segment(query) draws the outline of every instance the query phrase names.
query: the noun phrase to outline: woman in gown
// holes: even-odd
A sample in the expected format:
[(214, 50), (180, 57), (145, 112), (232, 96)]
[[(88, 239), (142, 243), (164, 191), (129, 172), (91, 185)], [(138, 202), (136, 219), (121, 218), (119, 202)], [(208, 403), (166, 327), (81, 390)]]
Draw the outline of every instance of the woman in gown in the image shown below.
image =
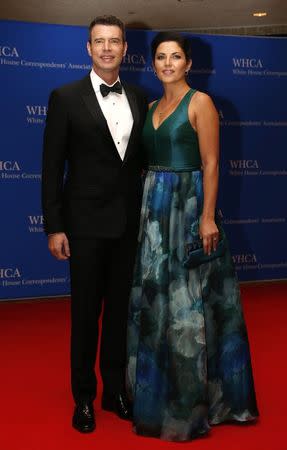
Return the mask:
[(127, 387), (134, 409), (133, 430), (138, 434), (173, 441), (185, 441), (208, 432), (210, 425), (228, 421), (248, 422), (258, 417), (247, 334), (241, 307), (239, 289), (230, 253), (227, 247), (223, 255), (192, 268), (185, 268), (186, 251), (199, 234), (202, 241), (204, 252), (209, 255), (216, 250), (219, 239), (225, 238), (224, 232), (215, 217), (215, 211), (218, 181), (218, 115), (211, 99), (205, 94), (190, 88), (186, 81), (186, 74), (191, 66), (189, 41), (179, 34), (171, 32), (161, 32), (155, 38), (152, 44), (153, 63), (156, 74), (163, 84), (164, 96), (151, 104), (143, 132), (143, 139), (148, 162), (148, 169), (145, 180), (138, 248), (134, 279), (129, 308)]

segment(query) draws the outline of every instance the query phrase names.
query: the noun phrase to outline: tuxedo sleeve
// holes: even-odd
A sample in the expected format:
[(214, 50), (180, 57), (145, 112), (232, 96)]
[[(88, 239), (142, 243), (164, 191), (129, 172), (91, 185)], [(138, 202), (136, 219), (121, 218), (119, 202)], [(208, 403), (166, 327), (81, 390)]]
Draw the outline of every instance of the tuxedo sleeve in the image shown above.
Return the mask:
[(44, 229), (47, 234), (65, 231), (63, 215), (63, 183), (65, 166), (65, 162), (67, 154), (68, 132), (68, 119), (67, 108), (63, 96), (56, 90), (51, 93), (49, 100), (48, 109), (44, 134), (42, 169), (42, 205), (44, 220)]

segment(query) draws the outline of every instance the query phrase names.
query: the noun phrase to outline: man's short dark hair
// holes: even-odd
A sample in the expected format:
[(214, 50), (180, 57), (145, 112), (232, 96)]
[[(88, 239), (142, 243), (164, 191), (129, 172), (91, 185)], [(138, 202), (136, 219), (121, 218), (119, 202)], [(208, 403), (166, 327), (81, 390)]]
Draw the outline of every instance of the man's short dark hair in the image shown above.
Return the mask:
[(121, 29), (124, 43), (126, 40), (125, 26), (124, 24), (120, 19), (115, 16), (111, 15), (101, 15), (103, 16), (98, 16), (93, 19), (89, 26), (89, 42), (91, 42), (91, 32), (95, 25), (117, 26)]

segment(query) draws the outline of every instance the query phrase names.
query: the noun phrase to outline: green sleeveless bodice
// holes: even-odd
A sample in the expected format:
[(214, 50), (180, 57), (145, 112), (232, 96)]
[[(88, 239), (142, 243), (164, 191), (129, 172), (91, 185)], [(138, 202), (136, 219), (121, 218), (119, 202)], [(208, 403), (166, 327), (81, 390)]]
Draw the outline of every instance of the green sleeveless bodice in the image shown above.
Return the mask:
[(190, 124), (188, 116), (188, 106), (193, 95), (197, 91), (190, 89), (185, 95), (173, 113), (166, 118), (156, 130), (154, 127), (152, 121), (153, 114), (159, 100), (153, 104), (148, 113), (143, 131), (143, 143), (147, 158), (149, 169), (154, 170), (191, 171), (201, 169), (201, 160), (199, 148), (198, 138), (197, 134)]

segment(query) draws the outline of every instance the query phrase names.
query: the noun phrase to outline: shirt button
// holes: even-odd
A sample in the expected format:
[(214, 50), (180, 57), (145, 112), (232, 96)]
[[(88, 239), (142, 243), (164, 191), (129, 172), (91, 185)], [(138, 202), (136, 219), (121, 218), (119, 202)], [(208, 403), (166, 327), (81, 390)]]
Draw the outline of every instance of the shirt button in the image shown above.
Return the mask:
[(120, 142), (117, 143), (120, 144)]

